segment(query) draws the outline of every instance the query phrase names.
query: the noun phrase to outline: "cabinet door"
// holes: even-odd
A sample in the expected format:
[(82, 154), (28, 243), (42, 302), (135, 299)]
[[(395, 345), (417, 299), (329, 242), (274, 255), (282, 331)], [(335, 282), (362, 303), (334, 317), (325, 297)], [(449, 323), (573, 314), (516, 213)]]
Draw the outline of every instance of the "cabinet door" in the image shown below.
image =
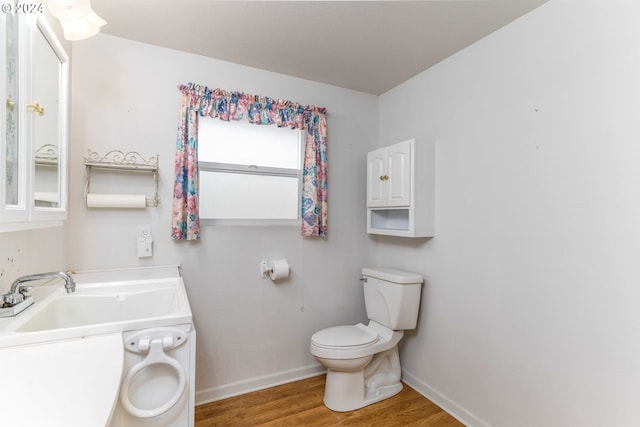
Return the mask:
[(408, 206), (411, 201), (411, 141), (407, 141), (387, 147), (387, 173), (388, 179), (386, 183), (388, 187), (388, 206)]
[(387, 204), (388, 196), (388, 183), (385, 179), (386, 171), (386, 151), (384, 148), (367, 153), (367, 206), (384, 206)]
[(3, 80), (0, 89), (1, 108), (0, 129), (1, 136), (0, 143), (0, 220), (21, 221), (28, 219), (27, 181), (28, 151), (22, 140), (23, 119), (21, 99), (17, 95), (23, 91), (18, 74), (23, 67), (23, 55), (19, 55), (19, 50), (24, 50), (22, 38), (18, 37), (22, 30), (23, 20), (21, 15), (7, 13), (0, 16), (0, 65), (2, 69), (1, 75)]

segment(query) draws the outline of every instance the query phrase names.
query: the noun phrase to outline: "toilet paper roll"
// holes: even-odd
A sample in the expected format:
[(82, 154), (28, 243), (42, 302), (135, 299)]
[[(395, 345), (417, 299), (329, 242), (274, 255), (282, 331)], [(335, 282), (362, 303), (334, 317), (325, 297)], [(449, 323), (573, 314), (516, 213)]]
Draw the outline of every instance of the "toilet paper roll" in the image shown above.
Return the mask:
[(285, 258), (281, 260), (275, 260), (271, 262), (271, 270), (269, 274), (272, 280), (276, 280), (286, 278), (289, 276), (290, 268), (288, 263)]
[(87, 194), (87, 207), (92, 208), (146, 208), (146, 199), (145, 195), (119, 194)]

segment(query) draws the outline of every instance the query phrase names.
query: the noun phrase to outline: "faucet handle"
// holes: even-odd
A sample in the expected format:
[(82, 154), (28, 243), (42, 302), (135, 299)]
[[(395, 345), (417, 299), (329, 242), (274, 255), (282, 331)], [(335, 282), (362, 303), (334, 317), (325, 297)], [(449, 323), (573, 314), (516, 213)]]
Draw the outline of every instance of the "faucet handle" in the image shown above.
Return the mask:
[(18, 290), (19, 293), (25, 295), (26, 293), (31, 291), (34, 287), (35, 286), (20, 286)]

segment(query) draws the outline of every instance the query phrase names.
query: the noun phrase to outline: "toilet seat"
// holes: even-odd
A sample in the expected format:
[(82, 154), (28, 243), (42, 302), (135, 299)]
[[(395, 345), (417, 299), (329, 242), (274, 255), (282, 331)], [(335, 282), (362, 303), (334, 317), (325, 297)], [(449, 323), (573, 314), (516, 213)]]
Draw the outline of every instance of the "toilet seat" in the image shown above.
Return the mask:
[(360, 349), (369, 347), (375, 344), (378, 340), (378, 333), (373, 329), (360, 323), (355, 325), (348, 325), (332, 327), (316, 332), (311, 339), (312, 344), (319, 348), (332, 349)]

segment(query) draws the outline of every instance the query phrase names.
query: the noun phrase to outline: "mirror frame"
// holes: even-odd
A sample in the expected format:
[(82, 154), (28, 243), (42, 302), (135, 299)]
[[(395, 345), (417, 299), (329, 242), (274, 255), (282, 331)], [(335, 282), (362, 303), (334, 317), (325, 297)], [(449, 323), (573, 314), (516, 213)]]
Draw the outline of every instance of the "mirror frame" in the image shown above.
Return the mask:
[[(56, 37), (53, 31), (45, 19), (38, 15), (33, 31), (39, 31), (49, 44), (60, 63), (58, 82), (59, 113), (58, 122), (58, 177), (59, 203), (58, 207), (41, 207), (35, 206), (34, 194), (35, 172), (35, 152), (40, 147), (35, 147), (34, 127), (30, 126), (32, 142), (31, 140), (30, 160), (32, 164), (31, 171), (31, 188), (29, 200), (32, 211), (32, 219), (66, 219), (68, 202), (67, 186), (68, 180), (68, 164), (67, 166), (69, 140), (68, 136), (69, 98), (69, 58), (61, 44)], [(34, 40), (31, 36), (31, 48), (33, 52)]]

